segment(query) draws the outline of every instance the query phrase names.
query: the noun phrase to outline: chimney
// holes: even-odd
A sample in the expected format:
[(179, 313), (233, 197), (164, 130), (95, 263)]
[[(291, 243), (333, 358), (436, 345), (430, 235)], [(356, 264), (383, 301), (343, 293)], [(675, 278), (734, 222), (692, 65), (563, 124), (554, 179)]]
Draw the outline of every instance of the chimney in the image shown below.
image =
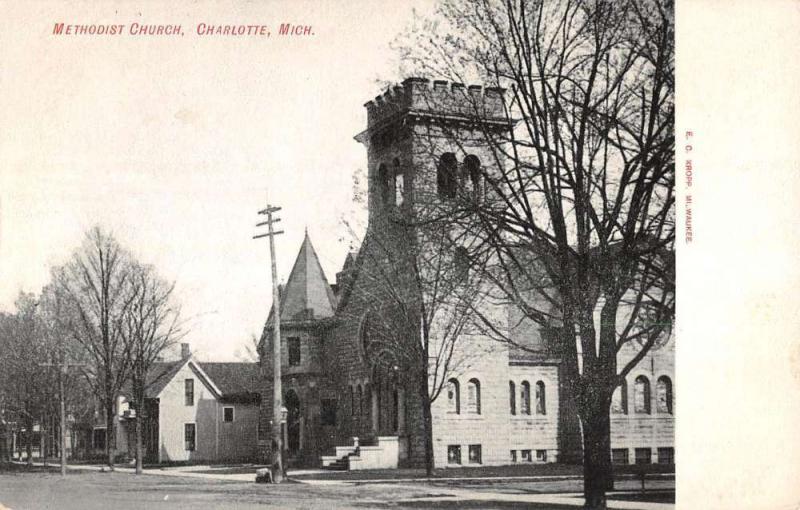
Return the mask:
[(181, 359), (184, 359), (190, 356), (191, 356), (190, 344), (186, 343), (181, 343)]

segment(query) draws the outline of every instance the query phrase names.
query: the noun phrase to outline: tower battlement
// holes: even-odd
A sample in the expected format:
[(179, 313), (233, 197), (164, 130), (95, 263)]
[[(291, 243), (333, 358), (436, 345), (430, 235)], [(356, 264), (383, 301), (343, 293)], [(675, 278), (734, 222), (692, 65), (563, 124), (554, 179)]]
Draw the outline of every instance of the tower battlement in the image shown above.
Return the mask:
[(401, 85), (392, 86), (383, 94), (364, 104), (368, 113), (368, 128), (374, 127), (393, 117), (408, 113), (431, 114), (473, 119), (499, 120), (505, 118), (503, 98), (506, 89), (499, 87), (483, 87), (479, 85), (471, 85), (466, 87), (461, 83), (436, 80), (431, 83), (427, 78), (412, 77), (404, 80)]

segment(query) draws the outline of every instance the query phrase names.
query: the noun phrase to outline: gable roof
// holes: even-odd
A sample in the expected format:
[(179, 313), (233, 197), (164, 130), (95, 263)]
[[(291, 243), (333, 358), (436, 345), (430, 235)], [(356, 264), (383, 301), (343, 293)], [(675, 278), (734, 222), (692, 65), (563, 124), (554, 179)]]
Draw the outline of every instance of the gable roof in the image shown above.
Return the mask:
[(156, 398), (181, 369), (189, 360), (188, 357), (178, 361), (168, 362), (157, 362), (153, 364), (148, 374), (145, 390), (145, 396), (148, 398)]
[[(304, 240), (301, 246), (287, 282), (283, 288), (280, 297), (281, 321), (316, 319), (331, 317), (334, 315), (335, 303), (335, 297), (322, 268), (317, 254), (311, 242), (307, 231)], [(271, 322), (271, 313), (267, 322)]]
[(231, 402), (245, 402), (260, 401), (259, 384), (261, 377), (260, 368), (257, 363), (247, 362), (198, 362), (197, 364), (216, 385), (222, 394), (221, 400)]
[(178, 361), (155, 363), (150, 371), (145, 391), (147, 398), (158, 398), (162, 391), (184, 366), (188, 365), (195, 372), (221, 401), (226, 402), (256, 403), (260, 401), (259, 385), (260, 375), (258, 364), (245, 362), (215, 363), (196, 362), (190, 356)]

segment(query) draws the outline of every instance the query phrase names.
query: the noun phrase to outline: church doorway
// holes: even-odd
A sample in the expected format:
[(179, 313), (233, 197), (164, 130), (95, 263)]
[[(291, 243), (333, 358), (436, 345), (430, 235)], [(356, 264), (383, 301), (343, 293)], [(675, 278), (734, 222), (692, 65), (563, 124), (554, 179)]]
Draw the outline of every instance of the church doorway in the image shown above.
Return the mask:
[(300, 400), (297, 394), (294, 390), (289, 390), (284, 397), (284, 404), (288, 412), (286, 425), (287, 429), (287, 449), (290, 456), (296, 455), (299, 451), (301, 446), (300, 441), (301, 421)]

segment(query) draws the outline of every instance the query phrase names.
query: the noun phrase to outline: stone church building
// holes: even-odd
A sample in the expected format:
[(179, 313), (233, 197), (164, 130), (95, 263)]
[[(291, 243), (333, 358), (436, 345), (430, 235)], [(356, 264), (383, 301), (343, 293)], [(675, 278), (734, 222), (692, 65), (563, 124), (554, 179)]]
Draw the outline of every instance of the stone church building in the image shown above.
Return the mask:
[[(391, 224), (392, 214), (412, 214), (425, 197), (446, 197), (456, 171), (448, 174), (448, 168), (461, 169), (476, 196), (481, 192), (479, 165), (491, 162), (482, 133), (506, 129), (502, 103), (503, 90), (412, 78), (367, 104), (367, 129), (355, 138), (366, 147), (369, 173), (367, 232), (358, 251), (348, 255), (333, 284), (326, 276), (307, 233), (286, 283), (282, 286), (280, 307), (283, 404), (287, 411), (285, 431), (290, 466), (335, 466), (358, 469), (420, 465), (424, 462), (424, 438), (420, 390), (395, 366), (377, 361), (369, 326), (386, 295), (370, 276), (378, 259), (387, 262), (378, 249), (382, 232), (399, 244), (409, 242)], [(523, 350), (477, 335), (458, 343), (454, 358), (463, 361), (447, 374), (440, 394), (431, 405), (434, 462), (437, 467), (448, 467), (546, 462), (580, 462), (580, 429), (575, 411), (566, 394), (560, 390), (561, 370), (559, 359), (536, 326), (514, 328), (515, 343), (527, 347)], [(647, 354), (617, 391), (612, 406), (612, 461), (616, 463), (674, 463), (674, 339)], [(269, 430), (272, 418), (272, 313), (264, 328), (260, 346), (263, 381), (260, 429)], [(632, 347), (619, 354), (621, 362), (636, 355)], [(476, 114), (481, 120), (480, 130), (475, 127)]]

